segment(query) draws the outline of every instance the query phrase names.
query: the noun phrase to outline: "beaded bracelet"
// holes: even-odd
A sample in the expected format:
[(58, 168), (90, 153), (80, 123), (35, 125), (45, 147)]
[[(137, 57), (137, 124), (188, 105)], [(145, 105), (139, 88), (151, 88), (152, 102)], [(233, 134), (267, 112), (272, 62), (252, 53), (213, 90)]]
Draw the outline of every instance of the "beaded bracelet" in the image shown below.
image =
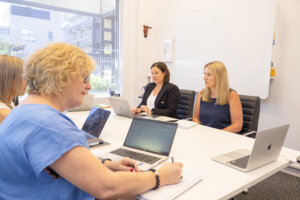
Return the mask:
[(159, 188), (160, 184), (160, 179), (159, 175), (156, 171), (155, 169), (151, 169), (148, 171), (152, 171), (155, 175), (156, 180), (156, 184), (154, 188), (151, 189), (154, 190), (155, 190)]

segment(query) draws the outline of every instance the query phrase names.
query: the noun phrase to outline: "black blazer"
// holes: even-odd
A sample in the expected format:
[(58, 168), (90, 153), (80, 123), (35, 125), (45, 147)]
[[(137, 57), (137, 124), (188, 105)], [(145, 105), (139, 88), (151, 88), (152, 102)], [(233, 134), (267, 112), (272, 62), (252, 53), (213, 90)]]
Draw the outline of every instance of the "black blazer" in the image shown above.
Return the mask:
[[(172, 117), (177, 118), (177, 110), (178, 104), (180, 100), (180, 94), (179, 90), (177, 86), (171, 83), (164, 83), (162, 87), (155, 100), (155, 108), (152, 109), (152, 113), (156, 115), (159, 115)], [(142, 106), (143, 105), (147, 105), (147, 100), (156, 85), (155, 83), (150, 83), (146, 86), (142, 101), (138, 107)]]

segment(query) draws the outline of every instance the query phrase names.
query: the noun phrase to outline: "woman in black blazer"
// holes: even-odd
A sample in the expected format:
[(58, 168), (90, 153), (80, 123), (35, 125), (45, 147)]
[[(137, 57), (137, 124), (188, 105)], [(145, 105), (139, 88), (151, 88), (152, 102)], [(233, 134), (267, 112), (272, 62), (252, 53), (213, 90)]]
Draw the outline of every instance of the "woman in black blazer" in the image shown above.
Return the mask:
[(145, 89), (145, 93), (144, 93), (142, 101), (138, 107), (132, 109), (132, 112), (136, 114), (143, 111), (150, 115), (160, 115), (172, 117), (177, 118), (177, 108), (180, 98), (180, 94), (179, 90), (177, 86), (169, 82), (170, 77), (170, 73), (168, 69), (166, 64), (162, 62), (156, 62), (150, 67), (151, 71), (153, 82), (148, 84)]

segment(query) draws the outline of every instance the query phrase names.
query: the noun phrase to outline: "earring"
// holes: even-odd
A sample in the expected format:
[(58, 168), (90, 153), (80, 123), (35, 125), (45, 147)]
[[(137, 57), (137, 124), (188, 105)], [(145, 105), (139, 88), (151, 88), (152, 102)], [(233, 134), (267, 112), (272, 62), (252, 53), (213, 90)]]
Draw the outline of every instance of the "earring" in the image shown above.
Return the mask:
[(58, 91), (61, 92), (64, 90), (61, 88), (59, 88)]

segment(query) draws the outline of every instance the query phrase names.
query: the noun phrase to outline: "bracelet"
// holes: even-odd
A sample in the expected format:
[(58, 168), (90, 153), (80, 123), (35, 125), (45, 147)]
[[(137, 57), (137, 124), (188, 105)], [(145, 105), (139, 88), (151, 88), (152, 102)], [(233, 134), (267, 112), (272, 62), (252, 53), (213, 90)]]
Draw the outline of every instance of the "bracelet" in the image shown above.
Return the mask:
[(149, 170), (152, 171), (155, 175), (156, 180), (156, 184), (154, 188), (151, 189), (154, 190), (155, 190), (159, 188), (160, 184), (160, 178), (158, 173), (153, 169)]
[(104, 162), (108, 160), (111, 161), (113, 161), (109, 158), (105, 158), (101, 160), (102, 164), (106, 163)]

